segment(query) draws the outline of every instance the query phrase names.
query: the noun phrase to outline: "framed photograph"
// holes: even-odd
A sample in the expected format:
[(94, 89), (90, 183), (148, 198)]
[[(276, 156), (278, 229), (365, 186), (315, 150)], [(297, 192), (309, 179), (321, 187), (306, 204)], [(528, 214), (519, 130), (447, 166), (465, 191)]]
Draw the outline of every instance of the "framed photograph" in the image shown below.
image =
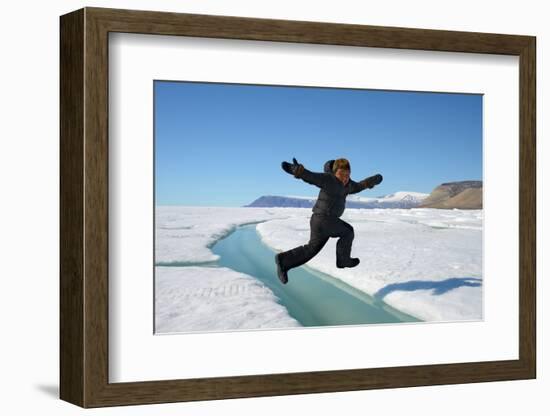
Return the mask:
[(535, 37), (524, 36), (94, 8), (84, 8), (60, 17), (60, 237), (60, 398), (83, 407), (94, 407), (525, 379), (536, 378), (536, 258)]

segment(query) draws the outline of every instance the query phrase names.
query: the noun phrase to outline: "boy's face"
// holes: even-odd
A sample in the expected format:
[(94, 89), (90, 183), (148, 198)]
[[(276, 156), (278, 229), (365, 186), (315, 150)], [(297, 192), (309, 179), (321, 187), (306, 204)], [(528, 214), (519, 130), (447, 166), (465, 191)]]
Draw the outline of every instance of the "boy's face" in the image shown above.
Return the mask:
[(341, 169), (337, 169), (335, 175), (345, 186), (349, 181), (350, 175), (350, 171), (348, 170)]

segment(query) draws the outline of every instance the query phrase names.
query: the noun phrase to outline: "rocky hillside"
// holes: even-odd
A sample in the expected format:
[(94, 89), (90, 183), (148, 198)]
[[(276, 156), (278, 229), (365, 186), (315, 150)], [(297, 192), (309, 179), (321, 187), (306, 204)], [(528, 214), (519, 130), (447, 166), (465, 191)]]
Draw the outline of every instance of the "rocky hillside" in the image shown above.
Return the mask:
[(458, 182), (444, 183), (435, 188), (428, 197), (421, 203), (420, 208), (467, 209), (482, 209), (483, 193), (482, 181), (462, 181)]

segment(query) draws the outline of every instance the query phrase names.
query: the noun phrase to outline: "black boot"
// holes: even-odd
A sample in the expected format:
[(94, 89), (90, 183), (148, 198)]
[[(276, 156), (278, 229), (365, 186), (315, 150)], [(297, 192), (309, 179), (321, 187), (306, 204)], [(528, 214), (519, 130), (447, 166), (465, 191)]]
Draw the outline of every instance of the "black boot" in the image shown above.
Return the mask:
[(281, 264), (280, 257), (282, 253), (278, 253), (280, 254), (275, 255), (275, 262), (277, 266), (277, 274), (280, 281), (284, 284), (288, 283), (288, 278), (287, 271), (283, 269), (282, 265)]
[(360, 262), (361, 261), (357, 258), (351, 258), (346, 262), (344, 263), (337, 260), (337, 267), (340, 268), (345, 268), (347, 267), (352, 268), (357, 266)]

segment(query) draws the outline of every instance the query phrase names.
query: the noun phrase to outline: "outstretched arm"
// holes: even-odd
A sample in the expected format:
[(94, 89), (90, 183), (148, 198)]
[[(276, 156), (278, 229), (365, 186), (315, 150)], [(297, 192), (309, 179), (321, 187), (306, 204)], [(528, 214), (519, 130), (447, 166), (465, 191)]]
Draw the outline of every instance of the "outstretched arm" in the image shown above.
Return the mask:
[(312, 172), (304, 168), (303, 164), (299, 164), (295, 158), (293, 158), (293, 163), (291, 164), (287, 162), (282, 162), (282, 167), (287, 173), (292, 174), (297, 178), (301, 179), (306, 182), (310, 184), (314, 185), (320, 188), (326, 187), (328, 184), (330, 179), (326, 173), (322, 173)]
[(349, 183), (350, 187), (350, 194), (358, 193), (366, 189), (370, 189), (382, 182), (383, 178), (381, 174), (378, 174), (367, 178), (359, 182), (356, 182), (350, 179)]
[(327, 173), (322, 173), (312, 172), (304, 168), (301, 173), (301, 174), (297, 177), (308, 183), (316, 186), (320, 188), (325, 188), (328, 184), (329, 178), (327, 177)]

